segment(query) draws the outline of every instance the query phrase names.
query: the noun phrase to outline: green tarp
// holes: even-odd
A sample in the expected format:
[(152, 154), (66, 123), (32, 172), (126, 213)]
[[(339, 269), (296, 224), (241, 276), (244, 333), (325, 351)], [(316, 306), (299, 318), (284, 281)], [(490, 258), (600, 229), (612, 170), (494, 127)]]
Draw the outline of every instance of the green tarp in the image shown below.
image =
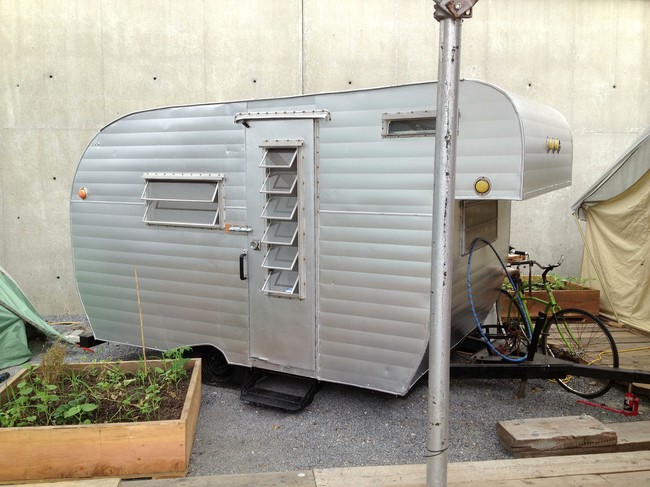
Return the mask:
[(42, 318), (17, 284), (4, 269), (0, 266), (0, 369), (25, 363), (31, 358), (31, 353), (28, 347), (25, 325), (27, 323), (48, 336), (59, 337), (59, 333)]

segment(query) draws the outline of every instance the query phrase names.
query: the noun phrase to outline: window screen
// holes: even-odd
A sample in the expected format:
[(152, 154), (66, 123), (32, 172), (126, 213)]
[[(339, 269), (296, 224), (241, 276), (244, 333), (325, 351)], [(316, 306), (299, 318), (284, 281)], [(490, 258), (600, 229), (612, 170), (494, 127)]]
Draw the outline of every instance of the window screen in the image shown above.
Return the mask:
[(160, 225), (211, 228), (221, 228), (223, 219), (223, 175), (217, 174), (168, 173), (144, 173), (145, 184), (141, 199), (145, 201), (146, 205), (143, 222), (152, 225)]
[[(470, 250), (471, 245), (475, 238), (481, 237), (491, 243), (497, 240), (498, 234), (498, 201), (494, 200), (484, 200), (482, 201), (463, 201), (462, 204), (461, 225), (462, 225), (461, 235), (462, 255), (468, 254)], [(486, 244), (482, 242), (477, 242), (473, 249), (483, 248)]]

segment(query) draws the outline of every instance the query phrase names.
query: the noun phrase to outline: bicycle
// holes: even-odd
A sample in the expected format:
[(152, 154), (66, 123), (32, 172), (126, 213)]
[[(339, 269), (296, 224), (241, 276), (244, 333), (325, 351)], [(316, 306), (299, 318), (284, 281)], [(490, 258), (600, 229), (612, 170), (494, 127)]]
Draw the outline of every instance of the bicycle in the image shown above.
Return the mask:
[[(511, 269), (517, 269), (510, 272), (514, 288), (511, 292), (501, 289), (502, 300), (498, 300), (496, 308), (497, 322), (493, 331), (488, 334), (496, 353), (511, 356), (520, 356), (529, 352), (534, 326), (542, 326), (537, 349), (546, 355), (578, 364), (617, 368), (619, 364), (618, 350), (610, 332), (600, 319), (588, 312), (577, 308), (561, 308), (557, 303), (547, 274), (561, 265), (563, 258), (556, 264), (544, 266), (528, 258), (528, 253), (516, 251), (518, 255), (523, 255), (527, 259), (510, 264)], [(586, 398), (594, 398), (605, 394), (612, 386), (614, 380), (574, 376), (569, 376), (556, 380), (564, 389)], [(541, 286), (547, 295), (547, 300), (532, 296), (532, 269), (534, 265), (542, 269)], [(544, 311), (539, 313), (537, 320), (543, 320), (543, 324), (532, 321), (528, 308), (529, 301), (543, 305)], [(521, 266), (529, 266), (528, 293), (520, 271)], [(507, 303), (504, 310), (499, 301)]]

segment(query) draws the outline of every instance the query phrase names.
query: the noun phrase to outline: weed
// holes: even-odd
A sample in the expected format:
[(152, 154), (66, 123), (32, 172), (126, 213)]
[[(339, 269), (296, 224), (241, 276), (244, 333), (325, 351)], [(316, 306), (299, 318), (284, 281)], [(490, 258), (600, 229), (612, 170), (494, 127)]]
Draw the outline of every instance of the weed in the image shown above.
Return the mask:
[(163, 366), (147, 369), (142, 359), (136, 373), (127, 372), (115, 364), (92, 365), (84, 371), (74, 372), (64, 367), (65, 348), (55, 343), (42, 358), (41, 367), (30, 366), (24, 380), (8, 391), (4, 403), (0, 405), (0, 427), (78, 424), (86, 424), (99, 421), (112, 422), (151, 420), (159, 419), (162, 402), (168, 399), (182, 398), (178, 390), (179, 386), (187, 377), (185, 353), (187, 349), (174, 349), (163, 354)]
[(57, 384), (61, 378), (65, 360), (66, 349), (61, 343), (57, 341), (43, 354), (41, 354), (41, 367), (39, 368), (39, 372), (46, 384)]

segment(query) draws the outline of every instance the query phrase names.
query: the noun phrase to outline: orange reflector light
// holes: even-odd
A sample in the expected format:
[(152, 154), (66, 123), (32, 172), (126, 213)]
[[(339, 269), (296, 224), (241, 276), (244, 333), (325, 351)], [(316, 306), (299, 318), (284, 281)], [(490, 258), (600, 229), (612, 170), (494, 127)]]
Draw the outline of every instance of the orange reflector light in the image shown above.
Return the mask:
[(85, 187), (81, 187), (78, 192), (78, 194), (79, 198), (84, 199), (86, 199), (88, 192), (87, 194), (87, 190)]

